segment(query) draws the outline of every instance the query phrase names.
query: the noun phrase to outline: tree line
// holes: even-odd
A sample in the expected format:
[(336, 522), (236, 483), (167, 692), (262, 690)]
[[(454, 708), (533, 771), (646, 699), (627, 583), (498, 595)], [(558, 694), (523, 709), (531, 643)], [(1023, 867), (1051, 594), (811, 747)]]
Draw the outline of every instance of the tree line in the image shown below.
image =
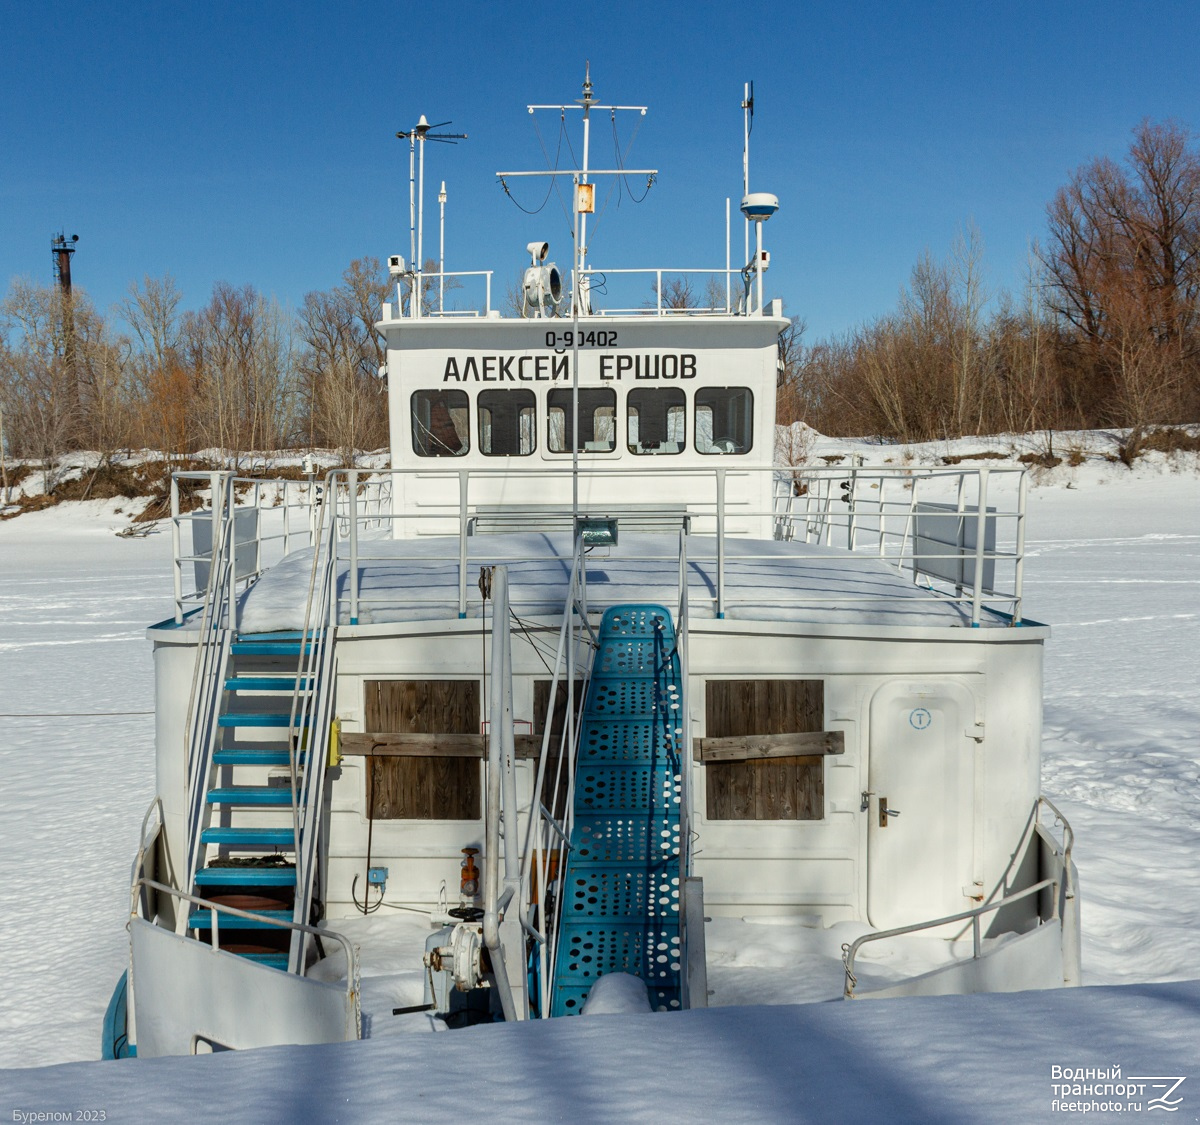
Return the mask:
[(392, 285), (377, 258), (355, 259), (332, 288), (307, 294), (298, 310), (290, 311), (252, 287), (217, 283), (207, 304), (197, 310), (184, 310), (180, 291), (171, 277), (147, 278), (131, 285), (126, 297), (105, 317), (83, 291), (16, 279), (0, 305), (0, 406), (3, 410), (6, 454), (40, 462), (53, 489), (55, 469), (64, 452), (95, 449), (105, 461), (125, 449), (158, 449), (170, 460), (209, 448), (220, 449), (236, 468), (248, 452), (300, 447), (335, 449), (350, 464), (358, 451), (379, 448), (387, 443), (386, 389), (378, 374), (385, 358), (383, 342), (373, 328)]
[[(942, 262), (927, 254), (916, 264), (895, 310), (839, 337), (808, 343), (799, 317), (781, 338), (780, 422), (801, 419), (823, 433), (909, 442), (999, 432), (1128, 426), (1134, 444), (1154, 426), (1200, 420), (1200, 151), (1188, 129), (1174, 122), (1140, 124), (1122, 161), (1101, 157), (1076, 170), (1047, 206), (1045, 242), (1033, 248), (1021, 293), (987, 293), (979, 233), (968, 227)], [(172, 278), (145, 278), (106, 316), (80, 291), (15, 279), (0, 306), (0, 401), (4, 422), (4, 454), (41, 462), (51, 488), (59, 458), (70, 450), (96, 450), (105, 461), (124, 449), (153, 448), (170, 460), (208, 448), (221, 449), (236, 468), (247, 452), (300, 447), (336, 449), (345, 461), (387, 443), (386, 390), (378, 374), (386, 353), (373, 325), (392, 286), (380, 261), (369, 257), (354, 260), (331, 289), (307, 294), (298, 310), (287, 310), (252, 287), (219, 283), (205, 306), (188, 311)], [(671, 307), (692, 307), (699, 297), (684, 283), (655, 297)]]
[(1102, 156), (1077, 169), (1047, 205), (1045, 240), (1033, 246), (1021, 293), (990, 295), (984, 286), (982, 246), (976, 230), (963, 231), (945, 261), (926, 254), (916, 265), (895, 310), (841, 336), (807, 344), (798, 318), (780, 342), (784, 369), (780, 390), (780, 422), (801, 419), (827, 435), (871, 435), (902, 442), (943, 439), (971, 434), (1128, 426), (1136, 443), (1154, 426), (1200, 421), (1200, 152), (1190, 131), (1176, 122), (1145, 122), (1134, 131), (1131, 145), (1121, 162)]

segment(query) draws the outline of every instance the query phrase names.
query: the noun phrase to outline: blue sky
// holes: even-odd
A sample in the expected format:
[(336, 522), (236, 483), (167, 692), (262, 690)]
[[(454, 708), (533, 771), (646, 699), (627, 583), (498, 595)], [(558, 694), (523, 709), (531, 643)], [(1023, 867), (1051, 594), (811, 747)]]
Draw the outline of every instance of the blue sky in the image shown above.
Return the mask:
[[(577, 98), (586, 58), (601, 102), (648, 104), (629, 164), (661, 170), (645, 203), (611, 202), (592, 243), (592, 264), (603, 266), (706, 266), (724, 263), (724, 199), (741, 195), (741, 89), (752, 78), (758, 102), (751, 148), (751, 188), (776, 192), (782, 207), (765, 231), (773, 259), (767, 289), (809, 322), (811, 338), (841, 331), (889, 310), (922, 251), (944, 256), (961, 226), (972, 220), (982, 233), (990, 289), (1019, 287), (1030, 241), (1043, 235), (1045, 205), (1073, 168), (1098, 154), (1120, 155), (1141, 118), (1173, 118), (1200, 127), (1200, 86), (1195, 79), (1200, 6), (1182, 3), (783, 3), (755, 6), (705, 2), (550, 5), (461, 2), (441, 7), (391, 0), (318, 3), (17, 3), (0, 3), (0, 284), (19, 274), (50, 281), (49, 237), (60, 228), (81, 235), (73, 273), (103, 309), (120, 298), (132, 279), (171, 273), (191, 308), (206, 301), (215, 282), (251, 283), (293, 307), (312, 289), (329, 288), (352, 257), (408, 252), (407, 146), (393, 137), (423, 114), (470, 135), (459, 147), (429, 146), (425, 254), (436, 254), (436, 182), (447, 181), (447, 269), (495, 269), (501, 287), (523, 266), (525, 242), (545, 237), (561, 265), (570, 260), (568, 225), (555, 200), (536, 218), (521, 214), (495, 185), (496, 170), (541, 167), (541, 150), (524, 105)], [(593, 132), (598, 159), (612, 150), (606, 119)], [(543, 193), (528, 183), (515, 190), (528, 206)], [(542, 135), (552, 147), (558, 122), (542, 118)], [(619, 122), (622, 143), (634, 122)]]

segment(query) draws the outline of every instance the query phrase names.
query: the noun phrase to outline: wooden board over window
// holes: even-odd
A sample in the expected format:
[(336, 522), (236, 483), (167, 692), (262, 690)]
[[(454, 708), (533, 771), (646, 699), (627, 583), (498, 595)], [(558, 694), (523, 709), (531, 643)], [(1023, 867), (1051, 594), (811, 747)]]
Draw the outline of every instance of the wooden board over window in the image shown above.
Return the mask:
[[(375, 819), (419, 819), (478, 820), (482, 817), (480, 757), (432, 757), (378, 756), (368, 759), (367, 808)], [(401, 734), (478, 734), (480, 729), (480, 686), (478, 681), (434, 680), (370, 680), (365, 683), (364, 725), (368, 731)]]
[[(709, 820), (820, 820), (824, 814), (824, 756), (798, 756), (760, 760), (710, 762), (705, 765), (707, 802), (706, 813)], [(709, 680), (706, 684), (706, 736), (710, 738), (776, 734), (819, 732), (824, 728), (823, 680)]]
[[(561, 680), (558, 685), (543, 783), (542, 800), (556, 818), (564, 818), (566, 807), (566, 792), (565, 777), (561, 779), (557, 790), (559, 751), (562, 741), (568, 703), (567, 681)], [(542, 679), (534, 682), (534, 735), (540, 740), (544, 733), (549, 706), (552, 680)], [(576, 717), (582, 711), (585, 695), (584, 681), (576, 680), (574, 689), (573, 704)]]

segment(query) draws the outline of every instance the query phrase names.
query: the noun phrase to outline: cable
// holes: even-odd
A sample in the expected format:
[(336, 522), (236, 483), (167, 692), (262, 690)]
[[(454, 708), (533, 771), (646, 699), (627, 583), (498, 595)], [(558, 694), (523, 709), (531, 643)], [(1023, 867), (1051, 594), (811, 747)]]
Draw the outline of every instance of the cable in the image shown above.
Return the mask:
[(626, 190), (633, 204), (639, 204), (645, 200), (655, 180), (655, 176), (652, 175), (648, 177), (646, 189), (642, 194), (640, 198), (634, 194), (623, 171), (625, 167), (625, 161), (640, 129), (641, 121), (640, 117), (636, 122), (629, 141), (623, 154), (620, 149), (617, 133), (614, 112), (612, 121), (613, 131), (614, 150), (617, 166), (623, 173), (617, 178), (624, 181)]
[(522, 633), (531, 646), (538, 655), (543, 665), (551, 676), (554, 674), (542, 651), (529, 633), (524, 622), (520, 619), (514, 611), (510, 607), (510, 615), (517, 624)]

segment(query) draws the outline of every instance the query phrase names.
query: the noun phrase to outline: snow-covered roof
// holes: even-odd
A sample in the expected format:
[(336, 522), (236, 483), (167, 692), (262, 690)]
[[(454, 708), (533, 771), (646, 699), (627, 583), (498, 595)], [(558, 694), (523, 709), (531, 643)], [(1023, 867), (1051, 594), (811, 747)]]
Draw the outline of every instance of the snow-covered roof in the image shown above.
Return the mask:
[[(969, 623), (969, 610), (914, 584), (911, 579), (875, 557), (801, 543), (728, 538), (725, 545), (724, 604), (727, 619), (830, 624), (961, 627)], [(455, 537), (359, 542), (359, 625), (456, 619), (459, 611), (459, 543)], [(483, 607), (476, 586), (480, 566), (502, 564), (508, 567), (510, 596), (515, 611), (527, 615), (559, 615), (567, 597), (571, 566), (570, 534), (520, 533), (475, 536), (467, 540), (468, 617), (480, 617)], [(673, 535), (632, 536), (588, 558), (588, 601), (591, 608), (627, 603), (654, 603), (674, 609), (679, 603), (678, 539)], [(243, 598), (239, 625), (244, 632), (303, 629), (313, 552), (296, 551), (264, 574)], [(715, 539), (697, 536), (688, 538), (689, 615), (696, 621), (715, 618), (718, 567)], [(348, 560), (338, 559), (339, 623), (351, 623)]]

